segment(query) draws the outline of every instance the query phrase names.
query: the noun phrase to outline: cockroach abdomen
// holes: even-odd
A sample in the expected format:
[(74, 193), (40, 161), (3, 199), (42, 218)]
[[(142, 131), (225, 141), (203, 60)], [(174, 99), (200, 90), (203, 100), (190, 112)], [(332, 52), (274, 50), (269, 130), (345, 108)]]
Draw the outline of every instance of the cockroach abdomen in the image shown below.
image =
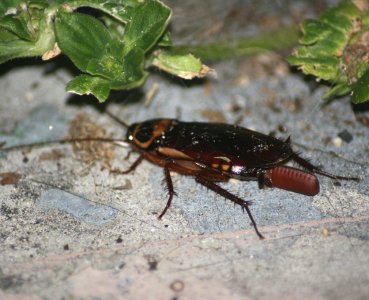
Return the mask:
[(320, 187), (318, 179), (315, 175), (302, 170), (291, 167), (285, 166), (279, 166), (272, 168), (265, 171), (265, 176), (270, 180), (271, 186), (291, 191), (309, 196), (313, 196), (319, 193)]

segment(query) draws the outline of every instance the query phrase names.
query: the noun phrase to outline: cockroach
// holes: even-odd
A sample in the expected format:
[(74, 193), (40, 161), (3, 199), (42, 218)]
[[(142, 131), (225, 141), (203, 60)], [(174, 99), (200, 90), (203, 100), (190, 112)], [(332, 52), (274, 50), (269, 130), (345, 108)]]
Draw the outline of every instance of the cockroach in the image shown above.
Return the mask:
[[(319, 193), (320, 188), (319, 181), (315, 174), (322, 175), (334, 179), (359, 181), (359, 178), (334, 175), (325, 171), (309, 162), (292, 149), (290, 139), (283, 140), (238, 126), (221, 123), (183, 122), (176, 119), (153, 119), (128, 125), (110, 113), (107, 113), (115, 120), (127, 128), (126, 139), (99, 138), (59, 139), (52, 143), (68, 143), (78, 141), (95, 141), (121, 143), (131, 146), (131, 151), (136, 152), (140, 155), (127, 170), (118, 172), (123, 175), (131, 172), (145, 159), (163, 168), (168, 192), (168, 199), (165, 207), (157, 219), (162, 218), (170, 206), (175, 193), (171, 176), (171, 171), (186, 175), (193, 176), (198, 183), (241, 206), (242, 210), (248, 214), (254, 229), (259, 238), (263, 239), (249, 208), (251, 201), (244, 200), (228, 191), (217, 184), (219, 182), (225, 182), (232, 178), (243, 180), (257, 180), (259, 188), (275, 187), (309, 196), (313, 196)], [(15, 146), (1, 149), (7, 151), (19, 148), (39, 146), (51, 143), (52, 142), (43, 142), (34, 144)], [(303, 170), (284, 165), (290, 161), (294, 161), (305, 169)]]

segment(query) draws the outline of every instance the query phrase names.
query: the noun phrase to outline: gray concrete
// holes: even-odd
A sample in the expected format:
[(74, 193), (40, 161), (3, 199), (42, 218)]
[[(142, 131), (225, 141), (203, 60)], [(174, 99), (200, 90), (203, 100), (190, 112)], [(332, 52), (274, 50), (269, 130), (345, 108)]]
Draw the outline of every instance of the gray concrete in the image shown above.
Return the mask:
[[(321, 87), (312, 89), (302, 78), (286, 71), (257, 74), (244, 67), (244, 60), (216, 65), (219, 78), (208, 85), (185, 86), (154, 75), (146, 83), (142, 91), (147, 92), (155, 81), (160, 86), (150, 104), (114, 102), (108, 108), (129, 123), (156, 117), (176, 117), (179, 111), (182, 120), (199, 121), (224, 120), (229, 123), (239, 120), (241, 125), (266, 133), (275, 131), (278, 137), (285, 138), (290, 135), (293, 141), (304, 146), (293, 145), (295, 149), (313, 162), (336, 174), (362, 177), (361, 183), (340, 181), (340, 187), (334, 181), (320, 176), (321, 193), (313, 198), (277, 189), (258, 190), (256, 182), (232, 181), (221, 186), (253, 202), (252, 212), (266, 240), (260, 241), (239, 207), (199, 185), (190, 177), (173, 174), (175, 189), (178, 195), (162, 221), (155, 219), (166, 203), (166, 191), (162, 183), (163, 169), (144, 161), (134, 173), (122, 176), (111, 174), (98, 163), (89, 169), (77, 160), (71, 146), (63, 145), (2, 154), (0, 158), (0, 172), (15, 172), (23, 175), (17, 184), (0, 186), (1, 227), (0, 234), (0, 299), (168, 299), (272, 299), (367, 299), (369, 295), (369, 205), (368, 128), (356, 120), (347, 97), (323, 107), (321, 99), (325, 89)], [(42, 67), (28, 67), (10, 71), (0, 78), (1, 99), (0, 104), (0, 141), (7, 141), (9, 145), (58, 138), (67, 134), (68, 123), (75, 114), (82, 111), (116, 137), (124, 137), (125, 130), (106, 115), (98, 113), (92, 106), (77, 107), (67, 104), (64, 86), (70, 77), (63, 69), (46, 76)], [(129, 161), (123, 160), (128, 150), (117, 147), (113, 168), (126, 169), (136, 156), (132, 154)], [(39, 161), (40, 155), (58, 147), (64, 156), (57, 160)], [(354, 138), (348, 143), (338, 139), (338, 134), (346, 128)], [(271, 57), (263, 56), (253, 61), (258, 65)], [(280, 124), (287, 128), (287, 132), (278, 131)]]

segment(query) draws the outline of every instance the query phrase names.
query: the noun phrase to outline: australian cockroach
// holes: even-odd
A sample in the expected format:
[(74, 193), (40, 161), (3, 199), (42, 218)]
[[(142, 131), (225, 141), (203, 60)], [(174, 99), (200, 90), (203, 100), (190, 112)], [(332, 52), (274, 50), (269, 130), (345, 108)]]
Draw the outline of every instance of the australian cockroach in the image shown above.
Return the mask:
[[(232, 178), (243, 180), (257, 180), (259, 188), (276, 187), (309, 196), (313, 196), (319, 193), (320, 188), (318, 179), (314, 173), (334, 179), (359, 181), (360, 178), (340, 176), (335, 175), (322, 170), (302, 157), (292, 149), (290, 139), (283, 140), (238, 126), (220, 123), (182, 122), (175, 119), (154, 119), (128, 125), (113, 115), (109, 113), (112, 118), (127, 128), (126, 139), (97, 138), (65, 139), (57, 140), (52, 142), (65, 143), (79, 141), (98, 141), (130, 144), (132, 151), (139, 153), (138, 157), (128, 169), (120, 174), (126, 174), (134, 170), (145, 158), (164, 169), (165, 180), (168, 190), (168, 199), (165, 207), (157, 219), (162, 218), (170, 206), (175, 193), (171, 177), (171, 171), (195, 177), (196, 181), (224, 197), (241, 206), (242, 210), (246, 211), (259, 238), (264, 238), (258, 229), (249, 207), (251, 202), (242, 199), (219, 186), (216, 182), (225, 182)], [(40, 143), (2, 148), (4, 150), (44, 145), (51, 142)], [(305, 170), (284, 165), (291, 160), (302, 166)]]

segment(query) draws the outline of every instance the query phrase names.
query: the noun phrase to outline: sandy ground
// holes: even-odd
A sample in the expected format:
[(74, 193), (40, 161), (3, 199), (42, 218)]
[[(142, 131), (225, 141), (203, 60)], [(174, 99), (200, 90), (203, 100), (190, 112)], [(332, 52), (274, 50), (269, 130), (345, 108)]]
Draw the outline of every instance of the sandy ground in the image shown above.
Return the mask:
[[(284, 139), (291, 135), (294, 148), (311, 161), (335, 174), (361, 177), (362, 182), (338, 181), (319, 176), (321, 191), (317, 196), (309, 197), (277, 189), (259, 190), (255, 182), (232, 181), (221, 186), (245, 199), (254, 201), (251, 209), (259, 228), (267, 239), (259, 241), (246, 215), (229, 201), (199, 185), (190, 177), (172, 174), (177, 196), (162, 222), (156, 218), (165, 205), (167, 194), (162, 182), (164, 176), (161, 168), (144, 161), (133, 174), (123, 175), (111, 174), (106, 167), (106, 160), (84, 163), (70, 145), (52, 146), (25, 151), (14, 151), (0, 156), (0, 173), (15, 173), (21, 176), (14, 184), (0, 185), (0, 299), (188, 299), (367, 299), (369, 295), (369, 198), (368, 127), (358, 122), (347, 97), (322, 107), (323, 88), (310, 85), (300, 76), (282, 68), (273, 72), (251, 71), (250, 61), (240, 60), (217, 65), (218, 79), (199, 84), (179, 83), (160, 75), (152, 75), (140, 92), (115, 94), (108, 108), (128, 123), (163, 117), (179, 117), (187, 121), (219, 121), (238, 124), (266, 133), (272, 132)], [(70, 122), (77, 114), (84, 113), (100, 128), (118, 138), (124, 137), (125, 129), (96, 108), (96, 102), (90, 98), (72, 98), (64, 92), (65, 84), (71, 77), (63, 68), (46, 75), (45, 66), (10, 69), (0, 79), (0, 140), (12, 145), (59, 138), (67, 134)], [(127, 149), (115, 147), (115, 158), (110, 161), (111, 168), (125, 169), (135, 160), (135, 153), (126, 161)], [(155, 83), (160, 86), (148, 106), (144, 106), (145, 95)], [(261, 56), (253, 60), (254, 66), (263, 65), (271, 56)], [(359, 115), (368, 119), (368, 111)]]

